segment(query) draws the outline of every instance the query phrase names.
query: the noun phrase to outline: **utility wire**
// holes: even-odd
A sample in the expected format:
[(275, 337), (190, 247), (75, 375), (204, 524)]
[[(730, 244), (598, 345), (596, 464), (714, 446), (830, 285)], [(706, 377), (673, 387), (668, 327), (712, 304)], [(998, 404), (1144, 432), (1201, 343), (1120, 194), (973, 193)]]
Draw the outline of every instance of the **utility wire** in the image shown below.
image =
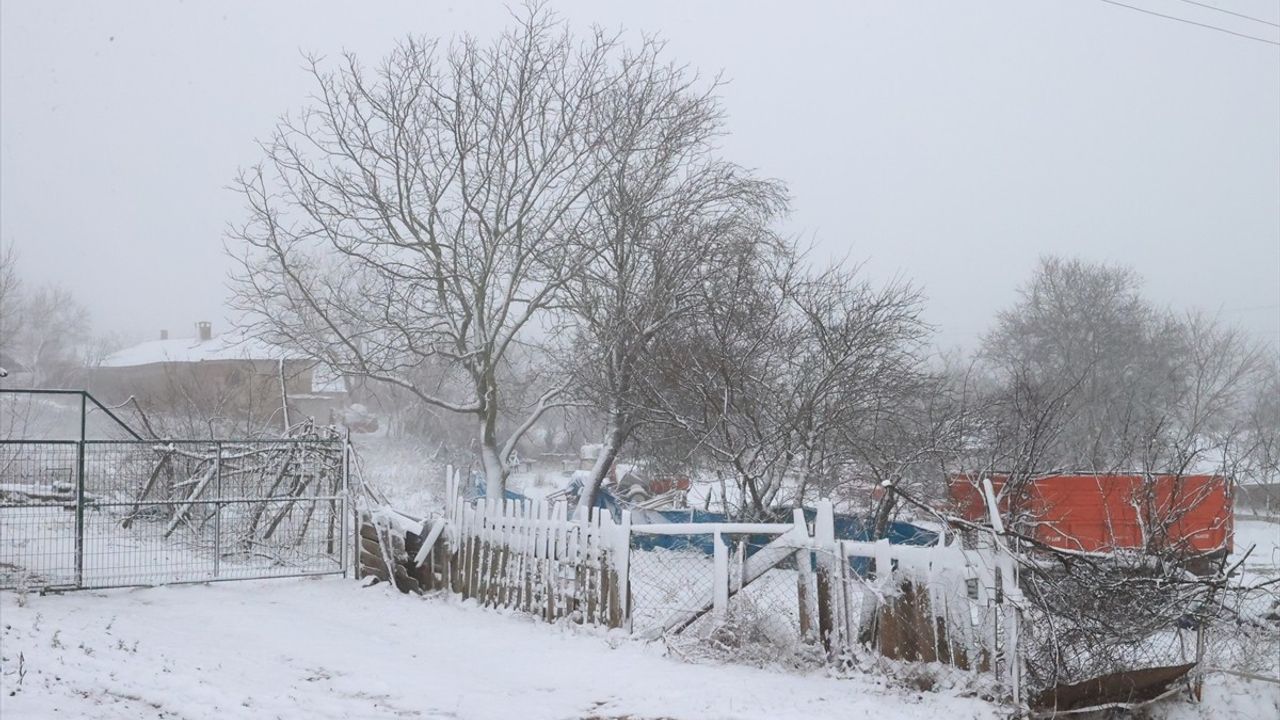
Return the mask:
[(1278, 23), (1244, 14), (1230, 10), (1194, 0), (1179, 0), (1179, 1), (1237, 17), (1280, 28), (1280, 23)]
[(1154, 11), (1112, 0), (1099, 0), (1102, 2), (1154, 16), (1172, 20), (1224, 33), (1243, 38), (1276, 46), (1280, 46), (1280, 42), (1235, 31), (1224, 28)]

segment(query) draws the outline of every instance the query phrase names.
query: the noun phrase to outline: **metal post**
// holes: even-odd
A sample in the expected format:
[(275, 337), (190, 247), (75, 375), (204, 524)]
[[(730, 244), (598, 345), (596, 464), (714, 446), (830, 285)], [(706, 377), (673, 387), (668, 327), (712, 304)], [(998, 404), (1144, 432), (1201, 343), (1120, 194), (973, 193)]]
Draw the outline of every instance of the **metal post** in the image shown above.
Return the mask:
[(80, 395), (81, 403), (80, 435), (77, 447), (77, 471), (75, 521), (75, 569), (76, 587), (83, 587), (84, 573), (84, 520), (85, 498), (85, 450), (87, 407), (86, 395), (83, 391)]
[(350, 429), (346, 429), (342, 449), (341, 486), (342, 484), (340, 510), (341, 525), (340, 532), (340, 561), (343, 577), (348, 577), (350, 567), (358, 557), (358, 547), (359, 539), (358, 522), (353, 526), (355, 530), (351, 548), (354, 555), (349, 559), (348, 554), (348, 544), (345, 537), (349, 531), (347, 526), (348, 514), (347, 510), (355, 508), (351, 499), (349, 487)]
[(216, 579), (220, 573), (221, 541), (222, 537), (221, 528), (221, 513), (223, 493), (221, 484), (222, 476), (221, 470), (222, 442), (217, 442), (216, 447), (216, 452), (214, 469), (215, 475), (215, 516), (214, 520), (215, 534), (215, 545), (213, 574)]

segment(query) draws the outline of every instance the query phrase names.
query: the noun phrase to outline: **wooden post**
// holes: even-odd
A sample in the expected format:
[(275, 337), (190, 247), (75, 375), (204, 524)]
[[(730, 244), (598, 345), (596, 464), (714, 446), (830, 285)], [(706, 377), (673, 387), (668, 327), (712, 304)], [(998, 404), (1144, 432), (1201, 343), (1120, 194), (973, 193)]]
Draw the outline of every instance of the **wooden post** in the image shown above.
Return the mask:
[(834, 608), (832, 600), (832, 580), (838, 547), (835, 539), (833, 506), (830, 500), (818, 500), (813, 541), (819, 557), (817, 579), (818, 631), (824, 648), (829, 654), (835, 650), (833, 641), (834, 619)]
[[(800, 637), (807, 640), (813, 637), (812, 617), (810, 611), (810, 588), (813, 577), (811, 565), (812, 559), (812, 553), (810, 549), (806, 548), (795, 551), (795, 559), (797, 570), (797, 597), (799, 613), (799, 625)], [(808, 535), (808, 529), (803, 510), (797, 507), (793, 512), (793, 519), (798, 531)]]
[(620, 518), (621, 524), (615, 528), (616, 534), (616, 541), (613, 553), (613, 564), (617, 578), (619, 613), (619, 623), (614, 627), (622, 627), (630, 633), (631, 627), (631, 595), (629, 585), (629, 565), (631, 538), (631, 511), (622, 509)]

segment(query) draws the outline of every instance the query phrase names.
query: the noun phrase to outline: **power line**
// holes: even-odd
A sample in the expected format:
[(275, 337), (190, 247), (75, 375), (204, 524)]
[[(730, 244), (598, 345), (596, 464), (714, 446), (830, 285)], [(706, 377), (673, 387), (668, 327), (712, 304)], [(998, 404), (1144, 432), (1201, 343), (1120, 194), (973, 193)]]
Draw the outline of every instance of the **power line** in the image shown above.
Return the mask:
[(1280, 28), (1280, 23), (1273, 22), (1230, 10), (1194, 0), (1179, 0), (1179, 1), (1237, 17)]
[(1112, 0), (1099, 0), (1102, 2), (1154, 16), (1217, 31), (1242, 38), (1277, 46), (1280, 46), (1280, 42), (1235, 31), (1220, 27), (1154, 11)]

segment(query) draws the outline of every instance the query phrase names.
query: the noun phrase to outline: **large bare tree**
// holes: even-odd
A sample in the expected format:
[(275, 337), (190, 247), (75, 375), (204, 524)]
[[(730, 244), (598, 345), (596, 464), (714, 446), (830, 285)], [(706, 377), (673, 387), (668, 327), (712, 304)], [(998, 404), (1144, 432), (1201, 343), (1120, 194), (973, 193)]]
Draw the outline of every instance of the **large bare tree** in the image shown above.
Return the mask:
[(589, 192), (592, 228), (600, 252), (569, 287), (576, 324), (573, 355), (575, 391), (604, 420), (604, 442), (579, 500), (585, 508), (592, 505), (601, 482), (634, 432), (652, 420), (646, 390), (646, 376), (654, 374), (662, 360), (654, 356), (664, 336), (677, 331), (687, 315), (701, 307), (707, 279), (741, 257), (756, 254), (760, 244), (774, 244), (766, 226), (786, 203), (781, 184), (754, 178), (751, 172), (719, 157), (714, 142), (723, 131), (722, 112), (715, 94), (716, 82), (701, 88), (698, 78), (683, 67), (661, 62), (662, 45), (651, 40), (625, 58), (620, 82), (609, 90), (604, 108), (612, 164), (601, 181)]
[[(602, 109), (622, 82), (616, 40), (597, 31), (579, 41), (551, 15), (534, 6), (518, 17), (515, 26), (488, 46), (468, 37), (445, 47), (431, 41), (408, 40), (372, 70), (348, 54), (336, 71), (314, 59), (315, 101), (301, 113), (284, 119), (263, 147), (264, 161), (242, 173), (236, 186), (246, 201), (249, 219), (232, 231), (232, 251), (241, 264), (234, 278), (236, 305), (246, 313), (248, 328), (266, 339), (300, 349), (339, 372), (396, 385), (426, 405), (472, 418), (490, 498), (501, 494), (517, 442), (548, 409), (563, 401), (565, 384), (553, 378), (530, 394), (525, 407), (510, 408), (504, 366), (516, 346), (532, 347), (557, 334), (566, 284), (580, 275), (596, 255), (590, 192), (613, 165), (609, 111)], [(444, 376), (414, 372), (430, 361), (445, 369)]]

